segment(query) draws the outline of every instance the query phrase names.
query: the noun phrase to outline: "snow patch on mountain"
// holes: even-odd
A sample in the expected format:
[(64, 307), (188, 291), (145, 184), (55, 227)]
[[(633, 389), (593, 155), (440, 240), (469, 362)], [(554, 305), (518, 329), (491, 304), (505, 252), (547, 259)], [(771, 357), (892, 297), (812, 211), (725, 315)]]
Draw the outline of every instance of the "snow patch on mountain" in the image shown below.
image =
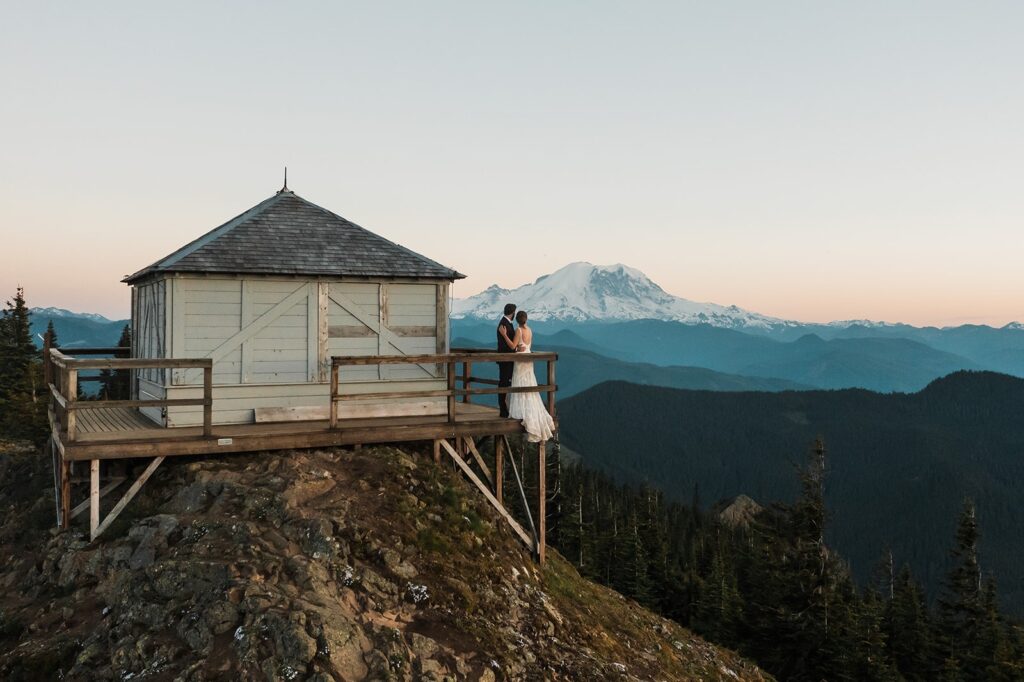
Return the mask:
[(102, 323), (109, 323), (113, 321), (99, 314), (93, 313), (77, 313), (65, 309), (53, 307), (38, 307), (36, 308), (31, 308), (30, 312), (34, 315), (41, 317), (68, 317), (73, 318), (86, 319)]
[(477, 295), (453, 301), (452, 317), (492, 319), (500, 315), (505, 303), (514, 302), (521, 309), (529, 311), (531, 319), (569, 321), (616, 321), (646, 319), (656, 319), (731, 328), (772, 328), (799, 324), (762, 315), (731, 306), (694, 302), (669, 294), (640, 271), (622, 264), (604, 265), (577, 262), (568, 265), (531, 283), (510, 290), (493, 285)]

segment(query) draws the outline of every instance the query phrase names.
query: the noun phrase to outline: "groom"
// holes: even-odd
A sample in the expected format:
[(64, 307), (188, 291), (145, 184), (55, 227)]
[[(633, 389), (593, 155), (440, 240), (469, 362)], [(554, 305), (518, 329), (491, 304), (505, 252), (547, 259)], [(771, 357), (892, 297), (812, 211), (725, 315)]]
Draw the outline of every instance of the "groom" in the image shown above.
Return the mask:
[[(515, 336), (515, 330), (512, 321), (516, 311), (516, 304), (510, 303), (505, 305), (503, 316), (497, 326), (497, 352), (506, 353), (515, 352), (516, 348), (512, 343)], [(514, 363), (510, 362), (498, 362), (499, 372), (498, 387), (511, 387)], [(506, 393), (498, 393), (500, 417), (507, 418), (509, 414)]]

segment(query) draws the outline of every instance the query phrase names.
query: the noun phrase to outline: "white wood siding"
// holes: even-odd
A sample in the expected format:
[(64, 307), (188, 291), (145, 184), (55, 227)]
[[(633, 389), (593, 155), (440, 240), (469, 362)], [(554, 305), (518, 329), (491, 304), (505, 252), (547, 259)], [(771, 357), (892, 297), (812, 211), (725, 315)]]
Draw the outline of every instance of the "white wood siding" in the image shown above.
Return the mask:
[[(284, 278), (178, 277), (170, 279), (172, 357), (214, 359), (214, 422), (219, 423), (251, 423), (255, 407), (324, 407), (328, 404), (329, 358), (333, 355), (399, 355), (436, 353), (447, 340), (447, 312), (437, 308), (447, 294), (447, 284), (349, 281), (311, 281)], [(432, 365), (347, 368), (341, 371), (342, 391), (377, 392), (445, 388), (443, 369)], [(191, 396), (202, 384), (202, 373), (195, 370), (175, 370), (168, 398)], [(168, 425), (198, 424), (202, 408), (171, 408)], [(373, 404), (360, 401), (343, 405), (342, 417), (380, 412), (380, 406), (399, 402), (383, 401)], [(445, 399), (423, 399), (433, 413), (443, 412)], [(421, 408), (406, 404), (395, 409), (407, 411)], [(445, 325), (439, 340), (438, 323)]]
[[(166, 327), (166, 279), (157, 281), (134, 287), (133, 296), (132, 325), (132, 357), (143, 358), (167, 358)], [(164, 384), (164, 370), (158, 369), (134, 370), (133, 383), (143, 379), (158, 384)]]

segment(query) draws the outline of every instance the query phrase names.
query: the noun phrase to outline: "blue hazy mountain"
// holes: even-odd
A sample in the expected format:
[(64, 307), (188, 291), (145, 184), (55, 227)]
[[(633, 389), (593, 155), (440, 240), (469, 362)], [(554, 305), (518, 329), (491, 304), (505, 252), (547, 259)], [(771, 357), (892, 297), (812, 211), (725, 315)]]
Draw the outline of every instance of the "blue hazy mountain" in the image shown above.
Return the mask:
[(78, 313), (59, 308), (32, 308), (30, 318), (32, 335), (37, 346), (42, 347), (42, 336), (46, 330), (48, 322), (52, 320), (60, 345), (65, 348), (84, 347), (111, 347), (116, 346), (124, 326), (130, 322), (126, 320), (110, 320), (100, 315), (92, 313)]
[[(568, 346), (591, 350), (608, 357), (629, 362), (668, 366), (702, 367), (726, 374), (781, 379), (803, 385), (824, 388), (858, 387), (885, 392), (919, 390), (934, 379), (962, 369), (990, 368), (992, 364), (978, 362), (909, 338), (861, 337), (825, 339), (815, 334), (804, 334), (790, 341), (709, 325), (657, 320), (634, 320), (625, 322), (535, 323), (537, 348), (550, 345)], [(474, 320), (453, 320), (453, 332), (489, 346), (493, 344), (494, 332), (492, 323)]]
[[(634, 363), (607, 357), (578, 347), (558, 345), (550, 341), (556, 338), (567, 340), (568, 336), (556, 334), (549, 337), (537, 336), (534, 341), (536, 351), (558, 352), (556, 381), (559, 399), (567, 398), (602, 382), (614, 380), (629, 381), (638, 384), (713, 391), (766, 391), (803, 390), (811, 387), (794, 382), (768, 377), (751, 377), (724, 373), (699, 367), (659, 366), (646, 363)], [(480, 363), (473, 365), (472, 374), (480, 378), (497, 379), (497, 366), (493, 363)], [(546, 362), (536, 362), (535, 372), (539, 383), (546, 383)], [(479, 345), (466, 338), (457, 338), (453, 345), (457, 347), (467, 347)], [(475, 402), (495, 403), (495, 399), (488, 400), (478, 397)]]

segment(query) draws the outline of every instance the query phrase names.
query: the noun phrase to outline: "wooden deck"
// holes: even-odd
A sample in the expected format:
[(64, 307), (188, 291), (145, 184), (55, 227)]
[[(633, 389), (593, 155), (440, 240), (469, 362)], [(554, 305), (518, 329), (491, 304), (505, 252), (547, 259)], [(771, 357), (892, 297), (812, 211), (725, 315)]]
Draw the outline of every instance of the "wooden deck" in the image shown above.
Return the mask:
[[(521, 362), (521, 355), (464, 349), (445, 354), (405, 356), (352, 356), (331, 358), (329, 398), (324, 413), (330, 418), (237, 424), (213, 424), (213, 361), (209, 358), (113, 358), (77, 359), (50, 347), (47, 340), (44, 350), (44, 377), (52, 396), (49, 413), (58, 527), (67, 528), (74, 516), (88, 508), (91, 540), (99, 536), (121, 512), (167, 456), (215, 456), (235, 453), (420, 441), (433, 442), (433, 459), (439, 464), (446, 453), (542, 563), (545, 556), (546, 443), (537, 443), (537, 521), (535, 525), (514, 458), (512, 469), (529, 526), (530, 533), (503, 507), (504, 453), (512, 451), (507, 436), (524, 432), (521, 421), (500, 416), (498, 408), (471, 403), (472, 396), (520, 393), (547, 393), (546, 408), (558, 427), (555, 412), (555, 353), (535, 353), (529, 361), (547, 361), (547, 384), (532, 386), (499, 386), (497, 381), (471, 376), (473, 362)], [(135, 371), (150, 368), (187, 368), (203, 372), (203, 398), (78, 400), (78, 387), (81, 370)], [(339, 368), (350, 365), (390, 365), (411, 364), (443, 367), (448, 388), (351, 394), (341, 391)], [(346, 418), (340, 404), (370, 400), (394, 400), (413, 398), (444, 398), (442, 413), (431, 415)], [(101, 461), (151, 457), (149, 464), (105, 517), (101, 519), (101, 497), (125, 479), (107, 476), (107, 486), (102, 486)], [(166, 408), (176, 406), (202, 406), (202, 427), (166, 427), (143, 416), (138, 408)], [(88, 499), (75, 508), (72, 503), (72, 465), (89, 460)], [(487, 435), (494, 438), (493, 473), (475, 443)], [(111, 349), (78, 349), (78, 354), (113, 354)], [(457, 365), (462, 364), (462, 375), (457, 374)], [(474, 383), (492, 387), (473, 388)]]
[(118, 434), (137, 433), (141, 434), (156, 429), (165, 430), (144, 416), (137, 410), (129, 408), (116, 408), (107, 408), (83, 409), (78, 412), (78, 439), (101, 439), (105, 436), (117, 438)]
[(137, 457), (218, 454), (252, 451), (427, 440), (521, 433), (520, 421), (500, 417), (496, 408), (470, 403), (456, 403), (454, 423), (446, 415), (349, 419), (339, 419), (336, 428), (331, 428), (328, 420), (297, 421), (213, 426), (212, 436), (204, 437), (202, 427), (164, 428), (150, 421), (134, 409), (111, 407), (79, 410), (78, 427), (74, 442), (61, 438), (65, 459), (69, 460), (114, 459)]

